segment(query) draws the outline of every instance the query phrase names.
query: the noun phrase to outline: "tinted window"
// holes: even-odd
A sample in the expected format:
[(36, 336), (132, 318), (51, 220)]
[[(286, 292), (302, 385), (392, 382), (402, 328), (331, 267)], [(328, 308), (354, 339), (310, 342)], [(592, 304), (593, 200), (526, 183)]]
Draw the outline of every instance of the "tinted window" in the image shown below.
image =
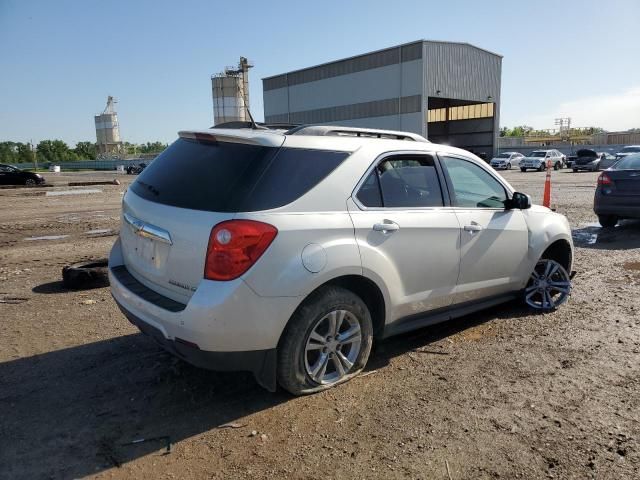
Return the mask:
[(640, 169), (640, 155), (632, 155), (625, 157), (615, 164), (613, 168), (616, 170), (633, 170)]
[(482, 168), (470, 161), (444, 156), (443, 163), (449, 175), (452, 185), (454, 197), (453, 200), (455, 206), (471, 208), (504, 208), (507, 197), (504, 187), (490, 174)]
[(189, 209), (224, 212), (265, 210), (282, 206), (295, 200), (315, 186), (340, 164), (349, 154), (345, 152), (338, 152), (267, 147), (221, 142), (204, 142), (188, 139), (178, 139), (147, 167), (130, 187), (137, 195), (154, 202)]
[(546, 153), (545, 151), (535, 151), (530, 154), (530, 157), (545, 157)]
[(360, 188), (356, 196), (359, 201), (366, 207), (383, 207), (379, 184), (378, 173), (376, 169), (374, 169), (367, 178)]
[(385, 159), (379, 164), (369, 176), (357, 194), (357, 198), (366, 206), (371, 207), (404, 208), (434, 207), (443, 205), (442, 194), (433, 158), (428, 155), (404, 155)]
[(622, 153), (631, 153), (640, 152), (640, 147), (637, 147), (634, 146), (630, 147), (625, 147), (619, 152)]

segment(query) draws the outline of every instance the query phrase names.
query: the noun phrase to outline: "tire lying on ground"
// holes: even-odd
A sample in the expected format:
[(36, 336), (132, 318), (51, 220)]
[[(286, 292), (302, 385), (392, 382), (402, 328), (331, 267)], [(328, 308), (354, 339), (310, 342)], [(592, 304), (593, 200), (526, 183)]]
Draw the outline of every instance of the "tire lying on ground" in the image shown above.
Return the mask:
[(108, 276), (107, 272), (108, 264), (108, 259), (101, 259), (77, 263), (65, 266), (62, 271), (63, 284), (66, 288), (73, 289), (87, 289), (108, 286)]

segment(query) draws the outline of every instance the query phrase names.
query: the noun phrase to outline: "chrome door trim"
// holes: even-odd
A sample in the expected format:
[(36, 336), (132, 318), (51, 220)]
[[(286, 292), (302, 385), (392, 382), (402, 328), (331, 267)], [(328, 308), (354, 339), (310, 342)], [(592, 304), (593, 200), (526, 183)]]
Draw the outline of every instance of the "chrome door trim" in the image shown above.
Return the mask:
[(170, 245), (172, 245), (172, 240), (169, 232), (161, 228), (145, 222), (127, 213), (123, 213), (123, 217), (126, 223), (131, 227), (135, 234), (142, 237), (149, 238), (156, 241)]

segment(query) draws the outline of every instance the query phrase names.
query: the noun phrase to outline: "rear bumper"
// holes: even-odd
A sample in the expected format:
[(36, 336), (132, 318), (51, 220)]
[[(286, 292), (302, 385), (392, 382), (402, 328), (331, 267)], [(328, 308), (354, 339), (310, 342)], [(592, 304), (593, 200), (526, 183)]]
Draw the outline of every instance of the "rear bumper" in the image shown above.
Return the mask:
[(124, 266), (121, 244), (118, 239), (113, 247), (109, 259), (109, 277), (112, 296), (127, 318), (143, 332), (149, 335), (168, 351), (194, 365), (212, 370), (253, 372), (260, 384), (271, 390), (275, 388), (275, 368), (276, 348), (285, 326), (301, 300), (297, 297), (263, 297), (258, 295), (241, 279), (225, 282), (203, 280), (185, 305), (164, 297), (136, 278)]
[(597, 189), (594, 200), (594, 212), (598, 215), (613, 215), (624, 218), (640, 218), (640, 195), (627, 196), (615, 195), (604, 195)]
[(195, 366), (206, 369), (218, 371), (245, 371), (252, 372), (258, 383), (269, 391), (276, 391), (276, 349), (224, 352), (204, 351), (179, 339), (172, 340), (165, 337), (162, 331), (139, 318), (116, 301), (118, 306), (128, 320), (142, 332), (150, 337), (160, 346), (172, 354)]

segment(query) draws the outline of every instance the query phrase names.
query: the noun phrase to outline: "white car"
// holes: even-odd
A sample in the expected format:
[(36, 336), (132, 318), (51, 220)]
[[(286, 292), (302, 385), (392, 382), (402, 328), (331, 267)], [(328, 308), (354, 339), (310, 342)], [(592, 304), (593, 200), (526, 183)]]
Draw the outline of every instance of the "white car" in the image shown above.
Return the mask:
[(540, 171), (544, 171), (547, 167), (547, 162), (551, 162), (551, 168), (557, 170), (564, 167), (565, 159), (566, 158), (560, 151), (553, 149), (548, 150), (535, 150), (523, 158), (520, 163), (520, 170), (524, 172), (529, 169), (532, 169)]
[(621, 149), (619, 152), (615, 153), (615, 156), (617, 160), (619, 160), (627, 156), (635, 154), (640, 153), (640, 145), (630, 145)]
[(122, 228), (109, 257), (109, 276), (112, 295), (128, 319), (167, 350), (193, 364), (210, 369), (251, 371), (262, 386), (273, 391), (278, 384), (295, 395), (316, 392), (348, 380), (365, 368), (373, 343), (386, 337), (455, 318), (516, 298), (535, 309), (550, 312), (566, 301), (570, 293), (573, 242), (566, 217), (531, 203), (529, 196), (517, 192), (484, 161), (462, 149), (430, 143), (421, 136), (409, 133), (330, 126), (298, 127), (288, 131), (218, 128), (185, 132), (136, 178), (123, 197)]
[(518, 152), (504, 152), (491, 159), (490, 164), (495, 170), (504, 169), (510, 170), (513, 167), (519, 167), (521, 161), (524, 157), (524, 155)]

